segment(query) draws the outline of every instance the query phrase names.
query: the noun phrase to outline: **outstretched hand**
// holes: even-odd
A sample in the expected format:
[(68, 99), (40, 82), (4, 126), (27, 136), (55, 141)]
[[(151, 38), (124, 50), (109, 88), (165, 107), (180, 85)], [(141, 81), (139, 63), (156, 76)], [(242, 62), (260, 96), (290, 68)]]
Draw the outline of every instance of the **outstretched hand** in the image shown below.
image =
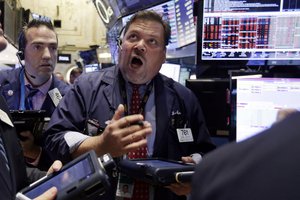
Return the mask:
[[(124, 116), (124, 105), (119, 105), (114, 115), (103, 132), (103, 133), (97, 136), (90, 137), (83, 141), (77, 150), (73, 153), (73, 157), (76, 157), (88, 151), (94, 149), (98, 156), (100, 156), (109, 153), (114, 157), (121, 156), (140, 147), (147, 145), (146, 136), (152, 132), (151, 124), (143, 119), (143, 115), (139, 114)], [(143, 122), (138, 124), (137, 122)]]
[[(103, 149), (112, 155), (113, 157), (120, 156), (147, 144), (146, 136), (152, 132), (151, 124), (143, 120), (143, 116), (140, 114), (131, 115), (123, 117), (124, 109), (124, 105), (119, 105), (113, 117), (101, 136), (102, 136), (103, 141), (102, 145)], [(132, 125), (139, 121), (143, 121), (141, 125)]]

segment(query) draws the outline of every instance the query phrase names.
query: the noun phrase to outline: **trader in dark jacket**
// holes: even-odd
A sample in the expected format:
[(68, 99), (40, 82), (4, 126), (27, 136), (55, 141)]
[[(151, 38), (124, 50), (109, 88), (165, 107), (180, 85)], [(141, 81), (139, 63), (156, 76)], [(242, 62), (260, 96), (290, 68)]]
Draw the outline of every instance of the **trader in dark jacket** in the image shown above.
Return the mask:
[[(50, 21), (33, 19), (22, 30), (19, 37), (19, 47), (18, 56), (22, 65), (22, 67), (13, 70), (1, 71), (0, 76), (0, 93), (6, 100), (10, 110), (46, 110), (46, 117), (50, 117), (61, 99), (69, 89), (68, 85), (54, 76), (53, 72), (55, 68), (57, 57), (57, 37), (52, 24)], [(30, 165), (35, 166), (42, 170), (47, 170), (54, 161), (45, 149), (43, 149), (43, 137), (34, 137), (30, 130), (25, 130), (18, 130), (19, 134), (24, 138), (21, 142), (26, 160)], [(21, 61), (24, 60), (25, 64)]]
[[(68, 94), (62, 100), (53, 114), (46, 133), (47, 137), (46, 142), (47, 147), (57, 158), (66, 162), (92, 148), (100, 155), (108, 152), (115, 157), (122, 156), (135, 150), (139, 147), (147, 146), (147, 152), (143, 154), (147, 157), (160, 157), (175, 160), (180, 160), (184, 157), (192, 161), (191, 154), (203, 155), (214, 148), (207, 130), (201, 108), (197, 99), (191, 91), (173, 80), (159, 73), (161, 66), (165, 61), (166, 55), (166, 49), (170, 36), (170, 27), (157, 13), (150, 11), (140, 11), (133, 16), (124, 29), (124, 35), (120, 49), (119, 61), (117, 66), (104, 69), (98, 72), (81, 75)], [(158, 186), (153, 194), (155, 199), (162, 199), (166, 200), (184, 198), (176, 196), (164, 188)], [(131, 111), (137, 106), (131, 104), (135, 87), (140, 85), (139, 90), (141, 102), (138, 106), (138, 115)], [(144, 124), (128, 126), (139, 120), (145, 120)]]
[[(42, 172), (35, 168), (27, 168), (27, 173), (25, 162), (23, 155), (22, 149), (18, 140), (15, 128), (13, 126), (12, 120), (6, 103), (1, 94), (0, 97), (0, 133), (1, 143), (0, 166), (0, 193), (1, 199), (7, 199), (14, 200), (17, 192), (28, 185), (29, 183), (38, 179), (45, 175), (45, 172)], [(57, 189), (53, 188), (48, 191), (36, 199), (45, 200), (50, 200), (55, 198)], [(3, 35), (3, 31), (0, 23), (0, 51), (6, 48), (7, 42)], [(58, 170), (61, 166), (61, 163), (53, 166), (54, 170)], [(1, 9), (0, 12), (1, 15)]]
[(300, 147), (299, 143), (300, 139), (300, 112), (296, 112), (291, 114), (281, 121), (276, 123), (269, 129), (251, 138), (239, 143), (229, 144), (214, 151), (204, 157), (196, 169), (196, 173), (193, 179), (191, 200), (197, 200), (264, 200), (268, 199), (277, 200), (295, 200), (300, 199), (299, 184), (300, 186)]

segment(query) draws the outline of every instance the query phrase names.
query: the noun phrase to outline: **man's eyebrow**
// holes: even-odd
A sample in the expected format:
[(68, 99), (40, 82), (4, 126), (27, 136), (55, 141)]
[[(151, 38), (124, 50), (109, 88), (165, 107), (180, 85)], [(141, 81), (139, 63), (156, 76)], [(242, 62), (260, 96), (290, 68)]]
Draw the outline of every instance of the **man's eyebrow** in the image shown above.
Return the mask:
[(58, 43), (56, 42), (49, 42), (51, 43), (45, 42), (35, 41), (30, 44), (46, 45), (44, 44), (54, 45), (58, 45)]
[[(142, 33), (138, 30), (134, 30), (136, 29), (129, 31), (126, 33), (133, 34), (141, 35), (144, 33)], [(148, 34), (149, 37), (158, 39), (159, 37), (160, 39), (160, 34), (156, 33), (152, 33)]]

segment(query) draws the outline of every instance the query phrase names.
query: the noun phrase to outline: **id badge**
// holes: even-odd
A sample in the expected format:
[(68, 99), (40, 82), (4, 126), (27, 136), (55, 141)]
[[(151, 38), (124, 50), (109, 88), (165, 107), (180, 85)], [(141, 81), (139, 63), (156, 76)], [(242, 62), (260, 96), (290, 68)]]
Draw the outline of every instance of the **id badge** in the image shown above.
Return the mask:
[(125, 175), (120, 173), (118, 178), (118, 182), (116, 194), (117, 197), (130, 198), (132, 198), (134, 187), (134, 179), (131, 178)]
[(48, 92), (48, 93), (51, 98), (53, 103), (54, 103), (55, 107), (58, 107), (56, 106), (60, 103), (59, 102), (62, 98), (62, 96), (60, 92), (57, 88), (55, 88), (49, 91)]
[(189, 128), (178, 128), (176, 129), (179, 142), (183, 143), (186, 142), (192, 142), (194, 141), (191, 129)]

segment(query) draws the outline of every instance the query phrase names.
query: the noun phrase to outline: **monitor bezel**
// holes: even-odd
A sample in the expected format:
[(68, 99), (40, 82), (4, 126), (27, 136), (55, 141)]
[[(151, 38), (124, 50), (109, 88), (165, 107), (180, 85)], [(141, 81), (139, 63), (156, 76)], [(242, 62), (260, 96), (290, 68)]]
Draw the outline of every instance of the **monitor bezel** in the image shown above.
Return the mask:
[[(273, 59), (269, 60), (265, 59), (266, 60), (244, 59), (237, 59), (233, 60), (229, 59), (228, 60), (212, 59), (210, 60), (206, 59), (202, 59), (202, 40), (203, 36), (202, 32), (203, 28), (203, 20), (204, 0), (202, 1), (198, 1), (197, 16), (197, 27), (196, 32), (197, 30), (196, 45), (196, 64), (199, 68), (198, 70), (197, 77), (210, 76), (210, 71), (214, 71), (213, 75), (216, 70), (219, 71), (226, 71), (225, 73), (230, 70), (236, 70), (240, 69), (249, 70), (249, 69), (257, 71), (261, 70), (265, 71), (275, 67), (283, 70), (287, 68), (300, 67), (300, 60), (291, 60)], [(252, 61), (249, 64), (248, 61)]]

